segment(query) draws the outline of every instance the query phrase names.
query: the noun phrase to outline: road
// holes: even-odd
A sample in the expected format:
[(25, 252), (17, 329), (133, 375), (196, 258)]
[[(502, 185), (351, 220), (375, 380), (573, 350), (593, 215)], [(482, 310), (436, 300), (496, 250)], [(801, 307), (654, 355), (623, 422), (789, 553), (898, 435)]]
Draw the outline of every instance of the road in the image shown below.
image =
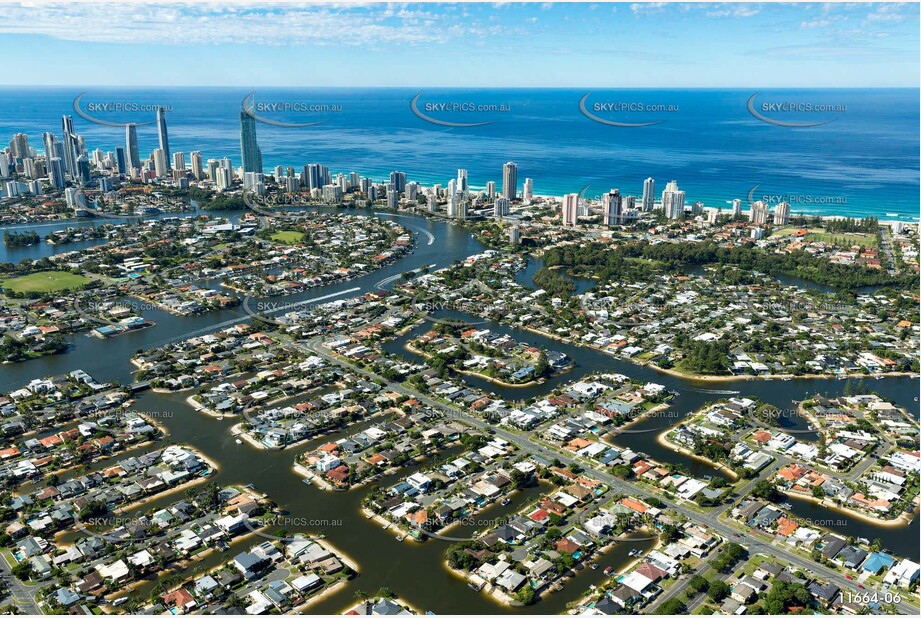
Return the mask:
[[(28, 586), (11, 574), (11, 568), (5, 557), (0, 562), (0, 575), (6, 588), (9, 590), (10, 597), (9, 602), (18, 607), (21, 613), (32, 615), (39, 615), (43, 613), (36, 602), (32, 588)], [(0, 601), (0, 605), (7, 605), (7, 600)], [(39, 587), (35, 587), (36, 592)]]
[[(584, 462), (573, 457), (566, 451), (535, 445), (529, 438), (529, 432), (516, 433), (489, 423), (458, 408), (450, 406), (429, 396), (410, 389), (399, 383), (389, 381), (376, 374), (342, 360), (321, 344), (320, 339), (312, 339), (305, 343), (293, 343), (289, 344), (301, 351), (320, 356), (326, 360), (377, 381), (382, 381), (394, 391), (416, 399), (444, 413), (450, 418), (456, 418), (471, 426), (484, 431), (490, 429), (499, 437), (519, 447), (524, 453), (557, 459), (566, 464), (574, 464), (584, 467)], [(706, 513), (670, 501), (635, 483), (631, 483), (596, 468), (590, 467), (584, 470), (584, 474), (609, 486), (617, 492), (641, 498), (657, 498), (668, 508), (694, 521), (701, 523), (724, 539), (733, 540), (739, 535), (748, 535), (749, 531), (741, 526), (737, 528), (721, 521), (717, 518), (732, 506), (731, 504)], [(818, 577), (835, 584), (843, 590), (855, 590), (855, 583), (835, 571), (783, 548), (759, 541), (750, 536), (745, 536), (744, 544), (750, 553), (758, 552), (781, 557), (793, 567), (814, 573)], [(918, 607), (903, 600), (897, 607), (903, 614), (916, 615), (920, 612)], [(758, 480), (775, 471), (779, 462), (775, 462), (745, 486), (746, 491)]]

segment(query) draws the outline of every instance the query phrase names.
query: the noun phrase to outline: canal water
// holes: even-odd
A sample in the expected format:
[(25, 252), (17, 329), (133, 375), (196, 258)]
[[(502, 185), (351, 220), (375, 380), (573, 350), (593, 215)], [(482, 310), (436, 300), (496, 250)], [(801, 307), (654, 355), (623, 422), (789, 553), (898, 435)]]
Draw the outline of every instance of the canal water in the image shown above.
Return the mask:
[[(331, 493), (306, 484), (291, 470), (295, 455), (311, 446), (311, 442), (281, 451), (256, 450), (247, 444), (237, 445), (229, 430), (239, 419), (218, 419), (198, 413), (184, 402), (189, 393), (166, 394), (147, 392), (140, 395), (136, 407), (151, 412), (169, 429), (171, 442), (188, 443), (221, 466), (212, 479), (219, 484), (250, 484), (267, 495), (292, 516), (321, 522), (304, 530), (326, 535), (332, 544), (358, 564), (361, 576), (349, 583), (343, 590), (319, 602), (311, 611), (336, 614), (353, 604), (356, 589), (372, 594), (384, 585), (422, 611), (441, 613), (466, 613), (527, 612), (501, 607), (484, 594), (475, 592), (444, 568), (445, 541), (402, 542), (360, 514), (360, 504), (368, 489)], [(570, 370), (544, 384), (523, 388), (502, 388), (474, 377), (463, 377), (504, 399), (517, 400), (544, 395), (560, 384), (599, 371), (614, 371), (641, 381), (656, 382), (680, 394), (672, 401), (673, 417), (649, 418), (631, 427), (633, 433), (617, 436), (616, 442), (662, 461), (681, 463), (693, 474), (714, 474), (711, 466), (661, 447), (655, 436), (679, 418), (714, 400), (730, 396), (755, 396), (782, 409), (796, 408), (794, 403), (818, 392), (832, 397), (843, 392), (846, 381), (830, 380), (707, 382), (674, 377), (594, 350), (574, 346), (490, 322), (484, 327), (567, 353), (576, 363)], [(161, 311), (145, 311), (143, 316), (158, 323), (156, 327), (106, 340), (82, 335), (71, 336), (72, 349), (66, 354), (0, 367), (0, 391), (7, 392), (33, 379), (83, 369), (101, 380), (131, 383), (134, 368), (128, 360), (137, 351), (218, 329), (250, 317), (239, 307), (198, 316), (180, 317)], [(439, 220), (401, 214), (399, 220), (420, 232), (414, 252), (395, 263), (358, 278), (283, 298), (290, 303), (359, 288), (353, 295), (387, 287), (389, 278), (423, 266), (445, 267), (485, 248), (461, 227)], [(845, 535), (882, 539), (885, 547), (903, 555), (917, 555), (917, 519), (909, 527), (893, 528), (870, 527), (868, 531), (858, 532), (861, 522), (847, 520)], [(532, 611), (558, 613), (603, 577), (602, 570), (584, 569), (562, 591), (547, 595)], [(867, 381), (867, 386), (918, 416), (918, 381), (906, 377)], [(638, 543), (621, 543), (605, 556), (603, 566), (610, 564), (616, 569), (630, 561), (629, 549), (640, 548)], [(821, 509), (811, 519), (831, 520), (847, 517), (797, 500), (793, 509)], [(388, 344), (387, 350), (411, 358), (402, 345), (412, 334)], [(518, 278), (527, 285), (540, 263), (533, 260)], [(228, 559), (227, 554), (213, 554), (196, 569)], [(33, 256), (11, 249), (7, 261)], [(175, 497), (149, 503), (143, 509), (169, 504)], [(40, 249), (50, 255), (55, 249), (43, 242)], [(354, 427), (339, 433), (346, 435), (359, 429)], [(220, 211), (216, 216), (240, 215)], [(584, 290), (591, 282), (579, 282)]]

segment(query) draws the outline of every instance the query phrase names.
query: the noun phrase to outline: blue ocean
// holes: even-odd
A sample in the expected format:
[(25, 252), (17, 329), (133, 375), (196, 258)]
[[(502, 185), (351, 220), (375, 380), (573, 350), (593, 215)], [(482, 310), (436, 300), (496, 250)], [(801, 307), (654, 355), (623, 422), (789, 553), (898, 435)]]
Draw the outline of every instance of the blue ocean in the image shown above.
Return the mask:
[[(74, 98), (83, 93), (77, 107), (92, 118), (115, 123), (153, 121), (151, 106), (166, 105), (171, 152), (201, 151), (204, 159), (227, 157), (240, 166), (240, 113), (243, 100), (258, 115), (257, 134), (266, 173), (278, 165), (300, 167), (314, 161), (328, 166), (332, 173), (355, 171), (379, 181), (398, 169), (422, 184), (447, 183), (461, 167), (467, 169), (471, 188), (483, 188), (489, 180), (501, 187), (503, 162), (517, 162), (519, 191), (524, 178), (531, 177), (536, 195), (560, 195), (589, 187), (587, 197), (618, 187), (625, 194), (641, 195), (644, 178), (655, 178), (657, 195), (669, 180), (676, 180), (690, 202), (726, 208), (733, 199), (788, 200), (794, 213), (919, 220), (919, 91), (915, 89), (720, 90), (420, 89), (316, 89), (160, 88), (139, 89), (6, 87), (0, 90), (0, 138), (7, 142), (15, 132), (28, 133), (31, 146), (42, 152), (41, 132), (61, 133), (61, 114), (71, 114), (89, 149), (113, 150), (124, 143), (124, 129), (91, 122), (74, 111)], [(140, 154), (145, 157), (158, 145), (155, 123), (138, 127)]]

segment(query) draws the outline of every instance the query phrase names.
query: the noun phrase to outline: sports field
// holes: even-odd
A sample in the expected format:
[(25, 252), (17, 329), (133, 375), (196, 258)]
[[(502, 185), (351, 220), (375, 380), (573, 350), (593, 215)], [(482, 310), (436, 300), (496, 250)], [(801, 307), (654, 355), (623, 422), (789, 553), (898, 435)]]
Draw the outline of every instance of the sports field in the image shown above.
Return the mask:
[(64, 271), (44, 271), (23, 276), (0, 280), (0, 287), (19, 293), (37, 292), (42, 293), (81, 288), (90, 282), (90, 278)]

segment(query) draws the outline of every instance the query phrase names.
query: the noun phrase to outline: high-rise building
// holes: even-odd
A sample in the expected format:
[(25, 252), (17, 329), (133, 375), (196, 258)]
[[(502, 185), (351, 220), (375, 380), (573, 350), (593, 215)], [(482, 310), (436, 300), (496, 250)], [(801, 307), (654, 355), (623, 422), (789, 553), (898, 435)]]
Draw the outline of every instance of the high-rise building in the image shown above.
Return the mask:
[(68, 174), (74, 179), (77, 174), (76, 160), (79, 154), (78, 138), (74, 131), (73, 120), (72, 116), (68, 115), (63, 115), (62, 120), (64, 151), (64, 158), (65, 168)]
[(401, 193), (405, 190), (406, 180), (406, 173), (398, 171), (393, 171), (390, 175), (390, 184), (393, 184), (397, 193)]
[(533, 198), (533, 178), (526, 178), (523, 184), (523, 190), (522, 197), (523, 201), (530, 202)]
[(28, 136), (24, 133), (16, 133), (10, 143), (10, 151), (14, 160), (18, 159), (20, 160), (31, 156), (30, 148), (28, 144)]
[(36, 171), (35, 160), (29, 157), (27, 157), (22, 159), (23, 168), (23, 172), (26, 177), (32, 179), (36, 178)]
[(121, 146), (117, 146), (115, 152), (115, 156), (118, 173), (122, 175), (126, 174), (128, 170), (125, 148)]
[(784, 201), (777, 204), (774, 215), (774, 225), (785, 225), (788, 223), (790, 214), (790, 204)]
[(457, 177), (456, 190), (466, 194), (469, 188), (468, 183), (468, 173), (466, 169), (458, 169), (457, 173)]
[(494, 216), (498, 218), (504, 217), (509, 215), (510, 207), (509, 200), (504, 197), (496, 197), (494, 203)]
[(655, 180), (651, 177), (649, 177), (644, 180), (643, 186), (642, 203), (642, 209), (644, 212), (648, 212), (652, 211), (654, 207), (655, 191)]
[(85, 154), (81, 154), (77, 159), (76, 163), (77, 175), (77, 179), (84, 184), (89, 184), (91, 177), (91, 168), (89, 159)]
[(167, 159), (166, 154), (161, 148), (157, 148), (153, 152), (154, 169), (157, 177), (165, 177), (169, 171), (169, 167), (167, 164)]
[(141, 163), (139, 153), (137, 133), (137, 128), (136, 124), (130, 123), (126, 125), (126, 149), (128, 170), (135, 168), (140, 169)]
[(623, 200), (618, 189), (611, 189), (608, 193), (603, 196), (603, 211), (605, 224), (609, 226), (620, 225), (623, 223)]
[(56, 145), (57, 141), (55, 135), (51, 132), (43, 132), (43, 144), (46, 161), (50, 161), (53, 157), (57, 156), (56, 151)]
[(65, 174), (64, 163), (62, 159), (57, 157), (50, 158), (48, 173), (49, 179), (52, 186), (57, 189), (61, 189), (65, 188)]
[(322, 166), (317, 163), (310, 163), (305, 168), (306, 183), (307, 188), (311, 190), (320, 188), (324, 184), (324, 180), (322, 172)]
[(233, 177), (232, 170), (222, 165), (215, 168), (216, 175), (215, 184), (219, 189), (224, 190), (230, 188), (233, 183)]
[(389, 183), (387, 186), (387, 207), (393, 210), (397, 210), (399, 205), (399, 199), (400, 191), (395, 183)]
[(670, 219), (678, 219), (684, 215), (685, 191), (679, 190), (677, 181), (673, 180), (667, 184), (665, 189), (662, 194), (662, 204), (666, 217)]
[(10, 158), (6, 152), (0, 151), (0, 178), (5, 178), (9, 177), (10, 173)]
[(577, 225), (578, 217), (579, 194), (573, 193), (564, 195), (562, 209), (562, 225), (567, 226), (573, 226)]
[(167, 173), (169, 170), (169, 165), (171, 158), (170, 152), (166, 118), (166, 109), (162, 106), (157, 108), (156, 119), (158, 128), (159, 146), (163, 152), (167, 167)]
[(409, 181), (406, 185), (404, 192), (406, 199), (414, 202), (416, 200), (419, 188), (418, 182), (413, 181)]
[(733, 199), (732, 204), (732, 217), (735, 218), (741, 216), (741, 199)]
[(263, 169), (262, 156), (257, 142), (256, 129), (256, 119), (251, 115), (244, 111), (240, 111), (240, 138), (243, 173), (250, 172), (262, 173)]
[(202, 180), (204, 177), (202, 156), (200, 151), (194, 151), (190, 153), (190, 166), (193, 177), (197, 180)]
[(185, 153), (181, 152), (173, 153), (172, 162), (172, 166), (174, 170), (184, 172), (186, 168)]
[(510, 227), (508, 234), (509, 236), (509, 240), (511, 244), (516, 245), (520, 243), (520, 229), (518, 225), (514, 225)]
[(496, 196), (496, 185), (495, 181), (488, 181), (486, 187), (486, 193), (487, 199), (493, 200)]
[(517, 165), (513, 162), (507, 162), (503, 167), (503, 175), (502, 196), (510, 200), (517, 200)]
[(758, 201), (752, 202), (749, 214), (749, 218), (751, 222), (757, 225), (762, 225), (766, 224), (768, 217), (768, 205), (763, 201)]

